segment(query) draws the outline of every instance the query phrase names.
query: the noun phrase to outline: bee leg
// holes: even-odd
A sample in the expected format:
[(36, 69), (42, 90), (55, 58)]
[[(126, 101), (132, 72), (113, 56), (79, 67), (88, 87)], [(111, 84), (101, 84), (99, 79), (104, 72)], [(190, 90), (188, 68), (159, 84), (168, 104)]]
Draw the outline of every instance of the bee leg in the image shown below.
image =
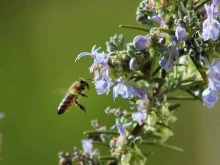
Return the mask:
[(80, 92), (76, 92), (83, 97), (87, 98), (88, 96)]
[(86, 110), (84, 106), (80, 104), (79, 104), (77, 100), (75, 100), (75, 104), (82, 110), (86, 113)]

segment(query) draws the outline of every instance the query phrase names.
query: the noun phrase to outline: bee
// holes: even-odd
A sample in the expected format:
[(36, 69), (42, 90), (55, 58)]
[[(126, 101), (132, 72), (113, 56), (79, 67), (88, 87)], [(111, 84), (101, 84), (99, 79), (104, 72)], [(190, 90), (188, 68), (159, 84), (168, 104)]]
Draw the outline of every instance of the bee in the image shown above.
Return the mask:
[(66, 113), (72, 105), (73, 103), (77, 106), (82, 110), (85, 112), (87, 112), (86, 111), (85, 107), (78, 102), (78, 101), (80, 97), (84, 97), (87, 98), (88, 96), (82, 93), (85, 91), (85, 90), (90, 88), (89, 84), (87, 83), (85, 79), (81, 78), (78, 79), (78, 80), (71, 85), (67, 93), (59, 105), (58, 108), (57, 114), (60, 115)]

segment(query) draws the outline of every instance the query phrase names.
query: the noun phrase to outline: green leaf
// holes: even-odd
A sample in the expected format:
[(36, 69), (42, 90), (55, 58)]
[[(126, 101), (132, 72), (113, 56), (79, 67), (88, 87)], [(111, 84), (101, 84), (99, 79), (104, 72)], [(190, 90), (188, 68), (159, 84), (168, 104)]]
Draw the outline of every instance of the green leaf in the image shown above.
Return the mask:
[(148, 29), (141, 27), (130, 25), (122, 25), (124, 24), (118, 26), (121, 28), (127, 28), (132, 29), (139, 30), (147, 32), (149, 32), (149, 29)]
[(167, 81), (166, 80), (162, 78), (153, 78), (152, 82), (156, 83), (163, 84)]
[(142, 139), (146, 139), (150, 140), (148, 139), (155, 140), (155, 142), (162, 139), (161, 138), (161, 137), (157, 135), (151, 134), (147, 134), (149, 135), (144, 135), (143, 134)]
[(99, 159), (100, 160), (106, 161), (113, 160), (118, 160), (114, 157), (110, 156), (100, 156)]
[(121, 164), (124, 165), (129, 165), (129, 161), (131, 160), (131, 155), (132, 157), (131, 152), (126, 152), (128, 153), (123, 154), (121, 158)]
[(181, 89), (185, 92), (186, 92), (192, 96), (196, 98), (202, 102), (203, 102), (202, 98), (198, 96), (195, 95), (194, 92), (188, 89)]
[(103, 130), (90, 130), (83, 133), (86, 135), (89, 134), (106, 134), (115, 135), (119, 135), (119, 133), (114, 131), (106, 130), (101, 131)]
[(146, 77), (144, 76), (132, 76), (132, 78), (131, 76), (129, 80), (133, 80), (132, 79), (136, 82), (142, 80), (146, 80)]
[(171, 111), (175, 110), (181, 106), (181, 104), (172, 104), (168, 106), (169, 111)]
[(157, 124), (163, 127), (167, 128), (171, 130), (173, 130), (173, 127), (172, 127), (160, 122), (157, 122)]
[(197, 100), (197, 98), (188, 97), (184, 96), (168, 96), (167, 99), (170, 100)]
[(208, 3), (208, 2), (212, 0), (206, 0), (204, 1), (195, 7), (194, 6), (194, 10), (195, 12), (204, 7), (204, 4)]
[(153, 77), (161, 70), (161, 66), (158, 66), (153, 73), (152, 76)]
[(166, 148), (174, 151), (183, 152), (183, 149), (176, 146), (170, 145), (168, 144), (158, 143), (150, 141), (145, 141), (145, 140), (141, 143), (145, 145), (150, 145), (163, 148)]
[(171, 35), (175, 35), (175, 31), (170, 29), (159, 28), (158, 30), (161, 32), (163, 32)]
[(151, 152), (149, 153), (143, 153), (144, 156), (147, 157), (151, 156), (155, 153)]
[(200, 74), (206, 84), (210, 83), (209, 82), (208, 77), (205, 70), (204, 69), (204, 68), (201, 64), (201, 63), (196, 62), (194, 58), (195, 57), (190, 56), (191, 59), (194, 64), (195, 68), (196, 67)]
[(109, 144), (107, 143), (97, 141), (93, 141), (91, 142), (95, 145), (100, 145), (105, 146), (110, 148)]
[(181, 82), (181, 87), (189, 87), (199, 85), (203, 85), (204, 83), (204, 81), (198, 80), (199, 81), (192, 80), (195, 78), (191, 79), (185, 80)]
[(132, 155), (132, 159), (131, 157), (129, 164), (130, 162), (130, 165), (139, 164), (137, 165), (141, 164), (139, 165), (145, 164), (147, 160), (145, 156), (144, 156), (139, 148), (133, 143), (132, 144), (131, 149), (132, 149), (131, 151)]

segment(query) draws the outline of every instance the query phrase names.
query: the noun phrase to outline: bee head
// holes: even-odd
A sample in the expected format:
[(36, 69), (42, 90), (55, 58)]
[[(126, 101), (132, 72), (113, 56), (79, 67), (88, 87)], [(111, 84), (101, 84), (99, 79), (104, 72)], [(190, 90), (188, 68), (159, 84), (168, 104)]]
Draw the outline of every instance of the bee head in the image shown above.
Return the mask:
[(79, 78), (78, 81), (82, 86), (88, 88), (86, 89), (90, 89), (90, 87), (86, 80), (82, 78)]

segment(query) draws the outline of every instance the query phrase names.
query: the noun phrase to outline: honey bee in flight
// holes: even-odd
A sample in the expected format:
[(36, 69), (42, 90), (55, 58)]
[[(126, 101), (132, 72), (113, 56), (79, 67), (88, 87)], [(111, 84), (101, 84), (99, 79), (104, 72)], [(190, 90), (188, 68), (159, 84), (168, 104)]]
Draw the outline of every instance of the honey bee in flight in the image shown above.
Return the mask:
[(90, 88), (88, 83), (87, 83), (85, 79), (81, 78), (78, 79), (78, 80), (71, 85), (67, 93), (59, 105), (58, 108), (57, 114), (59, 115), (63, 114), (68, 111), (71, 106), (73, 103), (79, 107), (79, 108), (85, 112), (87, 112), (86, 111), (85, 107), (78, 102), (78, 101), (80, 97), (85, 97), (85, 98), (89, 97), (82, 93), (85, 91), (85, 90)]

